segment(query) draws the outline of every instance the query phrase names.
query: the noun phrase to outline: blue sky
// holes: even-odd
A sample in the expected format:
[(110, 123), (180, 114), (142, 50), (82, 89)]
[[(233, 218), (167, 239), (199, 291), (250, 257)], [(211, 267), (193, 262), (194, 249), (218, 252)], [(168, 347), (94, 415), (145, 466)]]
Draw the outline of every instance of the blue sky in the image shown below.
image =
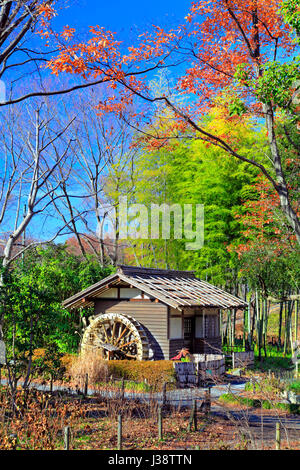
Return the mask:
[[(53, 23), (54, 30), (60, 30), (66, 25), (75, 28), (78, 35), (84, 40), (89, 27), (93, 25), (98, 25), (117, 33), (117, 37), (124, 41), (125, 45), (129, 43), (133, 43), (139, 34), (151, 29), (151, 24), (157, 24), (163, 27), (169, 27), (176, 26), (183, 22), (190, 6), (190, 0), (151, 0), (147, 2), (143, 2), (140, 0), (123, 1), (125, 0), (104, 1), (100, 0), (66, 0), (69, 6), (58, 11), (58, 15), (55, 19)], [(15, 69), (13, 69), (5, 75), (5, 82), (7, 90), (12, 86), (16, 89), (16, 95), (24, 94), (23, 85), (26, 89), (27, 83), (21, 73), (21, 81), (14, 82), (17, 77)], [(55, 221), (48, 218), (46, 221), (46, 227), (40, 223), (39, 216), (32, 221), (28, 233), (36, 233), (42, 238), (48, 238), (44, 235), (44, 230), (55, 225)], [(34, 34), (31, 38), (31, 46), (36, 45), (39, 40)], [(44, 76), (48, 73), (43, 69), (42, 73)], [(22, 85), (19, 90), (19, 83)]]
[(60, 11), (55, 23), (60, 26), (67, 24), (76, 28), (78, 32), (82, 33), (88, 26), (98, 24), (116, 32), (128, 31), (132, 28), (142, 28), (152, 23), (167, 24), (173, 23), (174, 25), (178, 20), (182, 21), (188, 10), (191, 2), (186, 0), (152, 0), (145, 2), (138, 0), (131, 0), (126, 1), (122, 0), (70, 0), (70, 5), (67, 9)]

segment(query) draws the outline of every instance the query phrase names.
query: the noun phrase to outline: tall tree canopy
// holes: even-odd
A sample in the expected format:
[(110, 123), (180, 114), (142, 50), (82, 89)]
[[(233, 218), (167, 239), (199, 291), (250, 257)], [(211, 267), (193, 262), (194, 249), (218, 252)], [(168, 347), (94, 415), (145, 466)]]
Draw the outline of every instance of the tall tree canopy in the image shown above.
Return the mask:
[[(299, 60), (295, 55), (297, 45), (295, 28), (296, 18), (299, 13), (297, 8), (286, 14), (287, 3), (282, 4), (279, 0), (203, 0), (193, 2), (184, 24), (167, 31), (158, 26), (153, 26), (153, 30), (141, 35), (138, 41), (126, 50), (112, 32), (98, 26), (90, 27), (90, 39), (85, 42), (74, 41), (74, 29), (68, 27), (61, 33), (58, 45), (60, 52), (48, 65), (55, 74), (65, 72), (79, 75), (88, 80), (98, 80), (107, 85), (111, 92), (107, 99), (102, 101), (98, 107), (100, 112), (113, 111), (120, 113), (134, 102), (135, 97), (142, 99), (143, 105), (138, 116), (144, 122), (153, 115), (153, 106), (147, 110), (144, 104), (162, 103), (172, 111), (174, 118), (171, 126), (176, 130), (188, 129), (191, 135), (223, 150), (227, 153), (258, 168), (272, 184), (279, 197), (281, 207), (300, 244), (300, 219), (291, 204), (276, 129), (278, 110), (284, 110), (293, 122), (295, 109), (292, 94), (298, 91), (295, 83), (299, 78)], [(271, 168), (261, 159), (251, 158), (237, 149), (230, 135), (214, 131), (208, 132), (203, 125), (202, 116), (215, 103), (215, 99), (226, 86), (234, 92), (234, 98), (228, 105), (231, 113), (250, 116), (256, 120), (263, 120), (268, 137), (269, 152), (272, 163)], [(153, 95), (149, 82), (155, 69), (170, 67), (175, 76), (177, 70), (176, 88), (186, 101), (177, 103), (170, 94)], [(165, 132), (161, 135), (152, 134), (151, 139), (163, 142), (175, 136)], [(45, 21), (45, 36), (49, 39), (49, 29)], [(135, 107), (132, 118), (138, 114)]]
[[(128, 203), (142, 204), (147, 208), (149, 224), (146, 237), (142, 235), (140, 226), (133, 232), (142, 238), (132, 240), (126, 251), (128, 261), (155, 267), (172, 267), (196, 270), (198, 275), (218, 284), (223, 285), (236, 274), (236, 254), (228, 252), (227, 246), (241, 238), (240, 222), (235, 218), (235, 213), (245, 199), (256, 193), (252, 187), (256, 179), (258, 170), (249, 164), (238, 160), (225, 158), (223, 150), (206, 144), (199, 140), (191, 140), (182, 133), (181, 140), (174, 145), (171, 152), (164, 147), (150, 151), (146, 148), (134, 162), (134, 168), (130, 182), (123, 181), (123, 186), (118, 186), (119, 192), (114, 188), (113, 194), (116, 200), (121, 195), (128, 195)], [(223, 96), (218, 99), (218, 104), (206, 117), (205, 128), (209, 131), (214, 128), (223, 133), (230, 133), (236, 142), (236, 146), (250, 157), (260, 151), (265, 145), (265, 137), (248, 123), (246, 133), (244, 119), (234, 115), (228, 120), (224, 100)], [(185, 246), (188, 241), (186, 234), (182, 239), (175, 237), (174, 205), (179, 206), (183, 215), (185, 204), (202, 204), (204, 208), (204, 244), (201, 250), (186, 250)], [(163, 217), (168, 218), (168, 213), (163, 216), (164, 204), (170, 209), (170, 238), (165, 239), (161, 236), (157, 240), (151, 237), (151, 214), (153, 202), (161, 208), (161, 235), (163, 227)], [(160, 125), (168, 125), (162, 115)], [(108, 193), (113, 189), (107, 186)], [(137, 212), (137, 219), (141, 216)]]

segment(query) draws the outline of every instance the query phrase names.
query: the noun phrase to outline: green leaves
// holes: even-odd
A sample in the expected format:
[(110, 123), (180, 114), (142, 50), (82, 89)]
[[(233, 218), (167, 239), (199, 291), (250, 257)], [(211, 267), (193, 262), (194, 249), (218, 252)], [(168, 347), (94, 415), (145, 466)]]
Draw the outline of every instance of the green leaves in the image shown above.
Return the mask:
[[(287, 62), (277, 61), (271, 61), (267, 62), (261, 66), (260, 73), (258, 77), (253, 78), (250, 73), (246, 64), (239, 64), (234, 75), (236, 81), (239, 86), (243, 86), (252, 90), (261, 103), (270, 103), (281, 108), (293, 109), (293, 99), (292, 101), (293, 92), (296, 87), (296, 83), (300, 78), (300, 57), (294, 57), (291, 61)], [(241, 115), (246, 111), (246, 107), (240, 98), (234, 97), (229, 104), (229, 111), (230, 115)]]
[(299, 38), (300, 38), (300, 16), (299, 1), (297, 0), (284, 0), (282, 3), (281, 11), (283, 15), (284, 19), (294, 30)]
[(264, 65), (264, 73), (256, 80), (252, 82), (255, 92), (263, 103), (267, 103), (271, 102), (281, 108), (293, 108), (292, 98), (293, 90), (295, 87), (295, 82), (300, 79), (300, 58), (296, 57), (290, 62), (282, 63), (278, 61), (269, 62)]
[(96, 259), (91, 256), (86, 259), (70, 254), (63, 245), (52, 245), (45, 249), (41, 247), (27, 251), (23, 262), (18, 262), (14, 265), (14, 269), (9, 272), (5, 284), (1, 290), (1, 300), (0, 305), (5, 315), (5, 332), (8, 348), (12, 354), (12, 344), (14, 344), (15, 352), (18, 356), (28, 354), (29, 350), (47, 347), (50, 343), (61, 352), (72, 352), (77, 350), (79, 336), (76, 332), (80, 323), (80, 314), (67, 312), (62, 306), (62, 301), (66, 298), (109, 275), (112, 271), (111, 267), (102, 267)]
[(243, 101), (238, 98), (237, 98), (231, 102), (228, 107), (230, 117), (231, 116), (237, 115), (240, 116), (246, 113), (247, 109)]

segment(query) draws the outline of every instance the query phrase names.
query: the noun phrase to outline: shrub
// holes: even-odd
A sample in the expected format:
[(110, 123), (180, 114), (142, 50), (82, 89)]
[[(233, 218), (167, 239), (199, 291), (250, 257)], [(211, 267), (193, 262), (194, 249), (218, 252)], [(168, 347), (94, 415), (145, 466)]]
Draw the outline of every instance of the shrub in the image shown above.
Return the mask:
[(284, 403), (272, 403), (268, 400), (261, 400), (235, 396), (231, 394), (224, 394), (219, 397), (219, 401), (226, 403), (233, 403), (242, 405), (246, 405), (248, 407), (252, 407), (257, 408), (261, 407), (264, 409), (270, 409), (274, 408), (288, 411), (289, 413), (296, 414), (300, 414), (300, 405), (296, 404)]
[(46, 348), (39, 348), (34, 350), (32, 357), (33, 375), (43, 376), (46, 379), (52, 378), (53, 379), (61, 379), (65, 371), (65, 368), (61, 361), (62, 355), (58, 350), (58, 346), (54, 343), (50, 343)]
[(294, 391), (294, 392), (299, 394), (300, 392), (300, 380), (297, 380), (293, 381), (293, 382), (289, 384), (288, 389), (292, 391)]
[(11, 394), (6, 389), (0, 390), (0, 450), (54, 450), (62, 447), (61, 431), (65, 425), (72, 426), (76, 419), (84, 416), (84, 411), (78, 402), (73, 402), (67, 401), (60, 393), (56, 396), (33, 389), (29, 390), (17, 390), (13, 400)]
[(164, 382), (174, 382), (175, 378), (175, 370), (173, 366), (173, 362), (164, 360), (158, 361), (141, 361), (119, 360), (115, 360), (113, 361), (108, 361), (108, 374), (114, 377), (118, 377), (139, 382), (146, 382), (156, 390), (161, 389)]

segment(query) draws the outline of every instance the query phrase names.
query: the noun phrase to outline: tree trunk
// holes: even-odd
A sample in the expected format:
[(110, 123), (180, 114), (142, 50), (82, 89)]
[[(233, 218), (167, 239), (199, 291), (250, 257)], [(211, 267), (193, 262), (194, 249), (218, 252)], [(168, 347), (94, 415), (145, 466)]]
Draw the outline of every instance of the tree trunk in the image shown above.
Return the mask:
[(280, 201), (281, 208), (287, 219), (290, 225), (293, 229), (295, 233), (297, 241), (300, 246), (300, 222), (298, 217), (296, 213), (293, 209), (290, 202), (289, 198), (289, 194), (282, 167), (281, 158), (278, 147), (276, 137), (275, 130), (273, 109), (271, 104), (266, 104), (262, 107), (265, 114), (266, 126), (268, 133), (269, 146), (270, 148), (273, 162), (273, 166), (275, 171), (276, 177), (276, 182), (275, 189), (279, 197)]

